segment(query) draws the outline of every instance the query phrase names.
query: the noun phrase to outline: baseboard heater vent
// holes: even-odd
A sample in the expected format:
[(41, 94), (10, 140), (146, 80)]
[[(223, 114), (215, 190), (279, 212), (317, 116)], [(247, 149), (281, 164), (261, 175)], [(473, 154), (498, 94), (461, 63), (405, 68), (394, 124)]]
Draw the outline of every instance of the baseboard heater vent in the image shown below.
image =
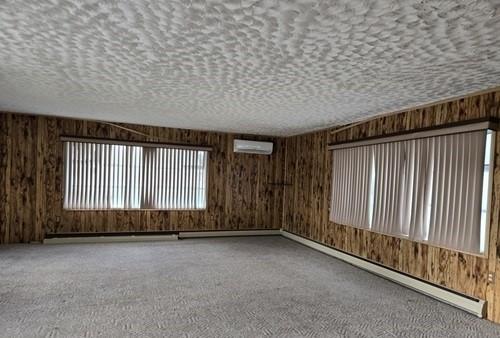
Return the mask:
[(282, 235), (281, 230), (275, 229), (258, 229), (254, 230), (238, 230), (230, 231), (232, 230), (212, 231), (199, 231), (183, 232), (179, 232), (179, 239), (188, 238), (195, 238), (218, 237), (226, 237), (249, 236), (261, 236), (278, 235)]
[(61, 237), (59, 236), (50, 238), (46, 238), (43, 240), (43, 244), (67, 244), (90, 243), (106, 243), (129, 242), (144, 242), (165, 241), (169, 241), (178, 240), (178, 234), (158, 235), (142, 235), (109, 235), (101, 236), (97, 235), (93, 236), (75, 236)]
[(412, 289), (436, 299), (444, 302), (473, 314), (480, 318), (484, 317), (486, 301), (469, 297), (457, 293), (431, 284), (403, 274), (345, 253), (289, 232), (282, 230), (282, 235), (285, 237), (321, 252), (344, 261), (355, 266)]
[(244, 230), (198, 231), (172, 232), (125, 232), (121, 233), (117, 232), (113, 233), (77, 233), (55, 234), (49, 234), (43, 241), (44, 244), (100, 243), (125, 242), (163, 241), (168, 241), (180, 239), (195, 238), (220, 237), (255, 236), (259, 236), (282, 235), (281, 230), (277, 229), (256, 229), (254, 230)]

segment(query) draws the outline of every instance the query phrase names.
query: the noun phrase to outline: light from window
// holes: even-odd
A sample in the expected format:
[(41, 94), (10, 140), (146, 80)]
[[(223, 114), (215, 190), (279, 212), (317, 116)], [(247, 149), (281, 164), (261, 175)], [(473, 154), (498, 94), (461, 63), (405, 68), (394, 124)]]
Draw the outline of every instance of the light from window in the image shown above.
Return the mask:
[(375, 173), (375, 156), (372, 152), (371, 157), (371, 161), (370, 176), (369, 181), (370, 179), (369, 196), (368, 210), (369, 228), (373, 227), (372, 226), (373, 220), (373, 209), (375, 194), (375, 178), (376, 180)]
[(490, 169), (490, 164), (492, 161), (493, 155), (492, 138), (493, 132), (488, 129), (486, 137), (484, 164), (482, 192), (481, 203), (480, 240), (480, 251), (485, 253), (485, 244), (487, 241), (487, 232), (489, 221), (488, 207), (490, 204), (491, 189), (492, 179), (492, 172)]

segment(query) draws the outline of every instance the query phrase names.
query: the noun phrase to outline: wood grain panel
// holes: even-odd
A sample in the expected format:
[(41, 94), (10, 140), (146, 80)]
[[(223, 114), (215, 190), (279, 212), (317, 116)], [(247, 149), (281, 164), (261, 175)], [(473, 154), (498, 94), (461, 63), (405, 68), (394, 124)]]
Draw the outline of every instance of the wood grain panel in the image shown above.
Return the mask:
[[(47, 233), (116, 232), (174, 230), (228, 230), (261, 228), (280, 229), (282, 221), (282, 187), (275, 188), (269, 183), (282, 181), (284, 166), (284, 140), (262, 136), (240, 135), (123, 124), (123, 127), (135, 129), (152, 136), (145, 137), (105, 124), (91, 121), (2, 113), (0, 117), (0, 209), (0, 243), (16, 243), (42, 240)], [(150, 211), (146, 210), (128, 211), (68, 211), (62, 209), (63, 165), (63, 145), (59, 138), (65, 136), (107, 138), (131, 141), (160, 141), (165, 139), (178, 143), (212, 145), (214, 150), (209, 153), (208, 199), (206, 211)], [(236, 137), (257, 140), (275, 141), (275, 152), (271, 156), (240, 154), (233, 153), (233, 141)]]
[[(500, 165), (500, 132), (497, 136), (497, 149), (494, 170), (494, 192), (492, 202), (492, 212), (489, 256), (484, 258), (435, 247), (347, 226), (329, 222), (328, 217), (331, 191), (330, 186), (332, 154), (326, 151), (327, 145), (336, 142), (360, 140), (369, 137), (379, 136), (421, 128), (440, 126), (445, 124), (487, 117), (500, 117), (500, 91), (470, 97), (425, 108), (412, 110), (393, 115), (371, 120), (335, 134), (332, 129), (297, 136), (286, 139), (285, 178), (293, 181), (295, 185), (284, 192), (283, 228), (289, 231), (428, 281), (488, 301), (488, 318), (500, 322), (500, 251), (496, 244), (500, 244), (498, 228), (500, 209)], [(493, 275), (493, 282), (488, 282), (488, 273)]]
[(10, 205), (9, 201), (10, 195), (10, 180), (11, 158), (12, 154), (11, 149), (11, 139), (10, 135), (12, 126), (10, 115), (0, 114), (0, 243), (6, 243), (10, 242), (10, 236), (9, 232), (10, 228)]
[(35, 221), (35, 204), (36, 188), (35, 184), (36, 168), (36, 137), (37, 129), (36, 118), (15, 115), (11, 117), (10, 142), (10, 150), (11, 154), (7, 156), (10, 162), (10, 175), (9, 207), (10, 211), (9, 213), (8, 226), (10, 225), (8, 240), (10, 242), (28, 242), (32, 240), (36, 232)]

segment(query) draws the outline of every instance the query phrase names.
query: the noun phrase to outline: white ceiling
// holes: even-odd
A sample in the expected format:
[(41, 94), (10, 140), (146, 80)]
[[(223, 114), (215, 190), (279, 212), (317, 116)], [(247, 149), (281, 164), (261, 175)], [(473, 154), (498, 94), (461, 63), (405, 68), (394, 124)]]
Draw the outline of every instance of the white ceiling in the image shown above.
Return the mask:
[(381, 113), (405, 108), (500, 85), (500, 1), (450, 1), (254, 0), (135, 0), (131, 1), (105, 0), (0, 0), (0, 110), (25, 112), (185, 128), (276, 135), (291, 135), (333, 125), (341, 125)]

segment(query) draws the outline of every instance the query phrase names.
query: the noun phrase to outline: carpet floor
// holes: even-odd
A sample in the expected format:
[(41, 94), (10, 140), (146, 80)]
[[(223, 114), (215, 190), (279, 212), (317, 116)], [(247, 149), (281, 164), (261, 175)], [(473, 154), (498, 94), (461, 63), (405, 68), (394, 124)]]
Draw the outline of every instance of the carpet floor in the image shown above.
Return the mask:
[(173, 242), (51, 245), (9, 245), (0, 247), (0, 337), (260, 337), (267, 336), (290, 337), (500, 337), (500, 326), (474, 316), (281, 237), (241, 237), (185, 240)]

